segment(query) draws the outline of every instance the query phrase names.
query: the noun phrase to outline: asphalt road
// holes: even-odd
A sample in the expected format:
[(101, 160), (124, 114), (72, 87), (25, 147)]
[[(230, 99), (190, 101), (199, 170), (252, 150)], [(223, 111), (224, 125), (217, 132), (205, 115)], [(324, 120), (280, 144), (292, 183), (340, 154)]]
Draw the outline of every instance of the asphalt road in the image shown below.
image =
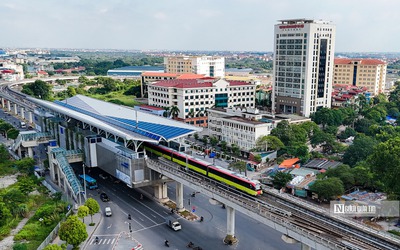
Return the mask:
[[(197, 215), (204, 217), (204, 222), (190, 221), (180, 218), (179, 220), (182, 225), (182, 230), (176, 232), (165, 225), (165, 217), (170, 215), (168, 209), (148, 198), (140, 199), (140, 193), (131, 189), (122, 183), (116, 184), (108, 178), (104, 180), (98, 176), (100, 170), (92, 170), (90, 175), (98, 180), (100, 190), (106, 192), (110, 198), (110, 202), (104, 202), (100, 201), (98, 192), (94, 190), (88, 190), (88, 197), (92, 197), (98, 200), (102, 210), (107, 206), (111, 207), (113, 214), (110, 218), (105, 216), (85, 249), (110, 249), (115, 244), (117, 249), (131, 249), (136, 243), (129, 238), (129, 223), (131, 223), (132, 237), (142, 244), (145, 249), (157, 249), (164, 248), (164, 242), (167, 238), (170, 243), (170, 249), (185, 249), (189, 241), (205, 249), (268, 249), (300, 249), (300, 244), (289, 245), (282, 241), (280, 233), (238, 212), (236, 214), (235, 232), (239, 242), (232, 246), (224, 245), (223, 240), (226, 235), (226, 210), (207, 197), (201, 194), (191, 197), (192, 189), (184, 188), (184, 206), (190, 209), (194, 208)], [(171, 183), (168, 188), (168, 195), (171, 199), (175, 199), (175, 183)], [(100, 241), (97, 245), (94, 240), (97, 235)], [(128, 220), (127, 214), (131, 214), (132, 219)]]

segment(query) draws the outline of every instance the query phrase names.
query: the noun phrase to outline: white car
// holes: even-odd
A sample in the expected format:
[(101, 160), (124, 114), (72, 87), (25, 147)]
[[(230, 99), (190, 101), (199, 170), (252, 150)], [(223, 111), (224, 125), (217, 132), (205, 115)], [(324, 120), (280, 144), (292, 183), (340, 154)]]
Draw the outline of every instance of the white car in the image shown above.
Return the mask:
[(196, 155), (203, 156), (206, 154), (203, 152), (196, 152)]
[(112, 216), (112, 212), (110, 207), (105, 207), (105, 215), (108, 217)]

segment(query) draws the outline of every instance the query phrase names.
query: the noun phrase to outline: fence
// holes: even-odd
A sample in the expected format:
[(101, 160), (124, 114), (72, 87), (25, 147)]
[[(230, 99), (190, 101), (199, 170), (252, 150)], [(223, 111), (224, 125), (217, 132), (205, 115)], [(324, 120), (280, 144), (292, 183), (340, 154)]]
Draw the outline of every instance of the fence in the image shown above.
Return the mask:
[[(59, 222), (49, 235), (47, 237), (41, 244), (37, 249), (37, 250), (41, 250), (43, 249), (49, 244), (57, 237), (59, 229), (61, 224), (65, 219), (63, 219), (63, 220)], [(72, 210), (71, 208), (66, 214), (66, 218), (67, 217), (71, 214)]]
[[(65, 219), (65, 218), (62, 221), (60, 221), (52, 231), (41, 244), (37, 249), (37, 250), (41, 250), (43, 249), (56, 238), (57, 235), (61, 224)], [(57, 192), (46, 180), (43, 180), (42, 183), (49, 191), (53, 194)], [(70, 200), (64, 193), (61, 198), (64, 201), (70, 202)], [(71, 214), (72, 210), (71, 208), (66, 214), (66, 216), (64, 217), (67, 217)], [(41, 176), (37, 173), (35, 172), (36, 177), (40, 178)]]

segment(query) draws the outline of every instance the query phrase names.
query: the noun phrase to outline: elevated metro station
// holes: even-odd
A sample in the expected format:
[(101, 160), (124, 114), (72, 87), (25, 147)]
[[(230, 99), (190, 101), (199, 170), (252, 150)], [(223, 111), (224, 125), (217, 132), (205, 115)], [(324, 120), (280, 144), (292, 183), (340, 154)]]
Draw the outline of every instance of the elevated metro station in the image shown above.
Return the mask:
[[(201, 128), (190, 125), (173, 120), (135, 110), (130, 108), (79, 95), (63, 100), (51, 102), (28, 97), (29, 101), (36, 104), (33, 117), (34, 126), (39, 133), (26, 135), (21, 134), (14, 145), (14, 150), (20, 150), (20, 145), (27, 145), (27, 137), (31, 141), (39, 141), (48, 142), (48, 155), (51, 179), (63, 188), (77, 203), (83, 198), (81, 186), (69, 163), (82, 161), (86, 168), (93, 168), (98, 167), (125, 183), (132, 188), (147, 186), (154, 186), (154, 197), (161, 199), (166, 199), (166, 184), (167, 178), (147, 167), (145, 159), (146, 155), (141, 146), (143, 142), (160, 143), (180, 151), (185, 151), (187, 146), (183, 142), (183, 137), (201, 131)], [(40, 135), (45, 135), (48, 140), (44, 140)], [(29, 148), (29, 143), (27, 152), (32, 152)]]

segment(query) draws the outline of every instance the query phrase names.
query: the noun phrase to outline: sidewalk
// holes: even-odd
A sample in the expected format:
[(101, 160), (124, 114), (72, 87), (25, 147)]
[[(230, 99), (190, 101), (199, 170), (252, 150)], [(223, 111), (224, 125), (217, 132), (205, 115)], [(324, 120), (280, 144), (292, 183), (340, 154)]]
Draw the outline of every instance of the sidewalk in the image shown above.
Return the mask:
[[(93, 215), (93, 223), (95, 223), (95, 225), (93, 226), (89, 226), (89, 225), (91, 222), (91, 217), (90, 215), (85, 217), (84, 220), (84, 222), (86, 226), (86, 230), (88, 234), (88, 238), (80, 245), (80, 249), (85, 249), (87, 244), (89, 243), (94, 233), (101, 222), (102, 220), (103, 214), (102, 216), (101, 212), (99, 212)], [(55, 244), (60, 245), (66, 242), (64, 241), (63, 241), (57, 236), (53, 241), (51, 244)], [(72, 249), (72, 245), (68, 245), (67, 250), (68, 250)]]

